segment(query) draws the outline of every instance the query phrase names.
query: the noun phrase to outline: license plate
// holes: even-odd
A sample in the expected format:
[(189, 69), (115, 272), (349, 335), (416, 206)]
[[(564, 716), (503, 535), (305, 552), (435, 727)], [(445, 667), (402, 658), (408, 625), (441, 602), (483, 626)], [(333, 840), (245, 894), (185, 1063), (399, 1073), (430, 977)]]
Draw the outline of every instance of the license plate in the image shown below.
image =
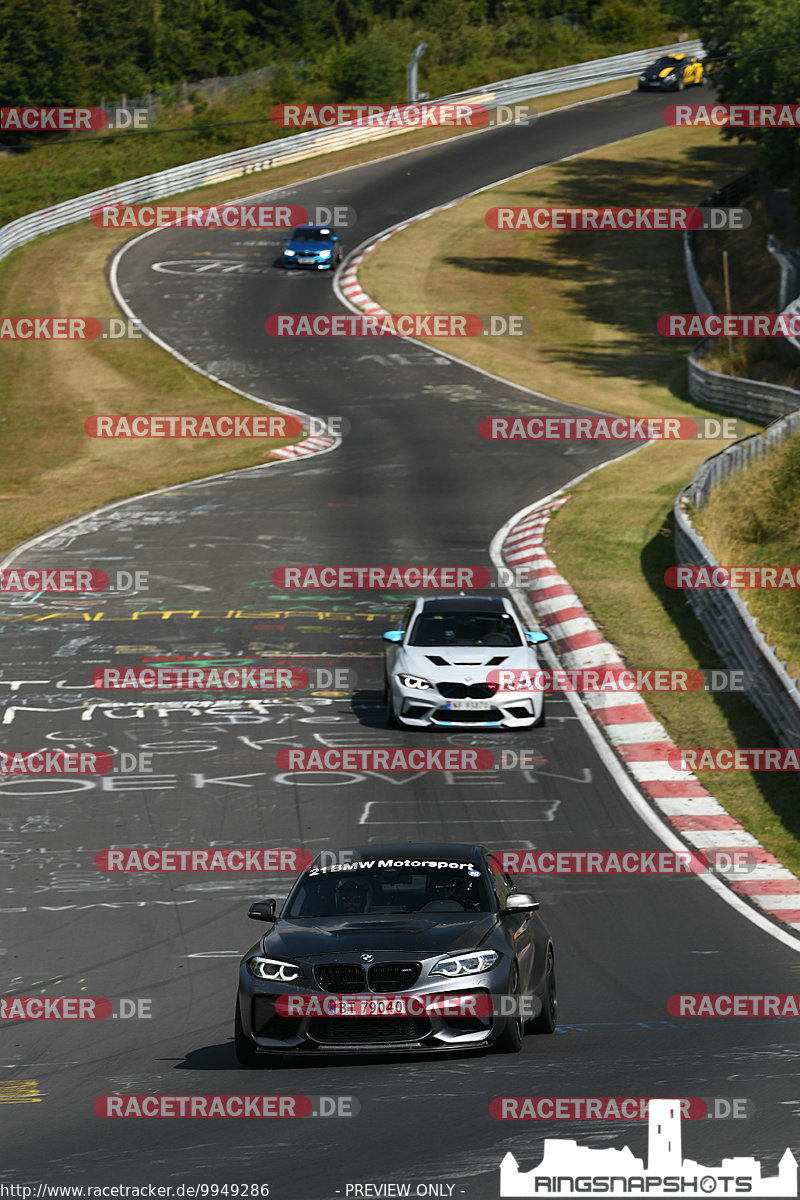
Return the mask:
[(315, 263), (315, 258), (311, 257), (299, 257), (297, 261), (301, 264), (306, 265)]
[(406, 1007), (401, 997), (380, 998), (365, 996), (328, 998), (324, 1004), (327, 1015), (335, 1016), (373, 1016), (406, 1015)]
[(446, 703), (447, 710), (461, 710), (488, 711), (493, 706), (489, 700), (469, 699), (456, 699)]

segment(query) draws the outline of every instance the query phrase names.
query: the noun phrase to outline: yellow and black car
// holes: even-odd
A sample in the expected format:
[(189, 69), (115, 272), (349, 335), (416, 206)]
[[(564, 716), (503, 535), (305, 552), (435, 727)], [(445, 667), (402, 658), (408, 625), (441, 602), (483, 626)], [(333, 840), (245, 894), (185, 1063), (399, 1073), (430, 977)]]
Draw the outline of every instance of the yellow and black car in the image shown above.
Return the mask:
[(690, 54), (676, 54), (668, 56), (662, 56), (638, 76), (638, 90), (668, 90), (681, 91), (687, 86), (695, 84), (700, 85), (704, 84), (704, 67), (702, 61)]

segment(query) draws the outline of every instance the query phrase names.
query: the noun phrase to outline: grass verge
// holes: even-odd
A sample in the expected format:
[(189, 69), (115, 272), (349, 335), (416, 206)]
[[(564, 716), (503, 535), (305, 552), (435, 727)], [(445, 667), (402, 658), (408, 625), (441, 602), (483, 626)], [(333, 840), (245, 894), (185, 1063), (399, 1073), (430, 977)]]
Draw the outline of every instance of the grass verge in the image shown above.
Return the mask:
[[(761, 460), (756, 460), (714, 489), (709, 503), (693, 513), (693, 522), (720, 562), (732, 566), (762, 565), (797, 568), (800, 558), (800, 522), (798, 518), (800, 495), (800, 436), (794, 435)], [(787, 662), (790, 676), (797, 678), (800, 673), (800, 593), (794, 589), (746, 589), (739, 593), (757, 620), (768, 642), (776, 646), (778, 660)]]
[[(721, 142), (709, 131), (667, 129), (593, 152), (493, 189), (403, 231), (371, 253), (360, 276), (366, 291), (391, 312), (459, 312), (479, 285), (481, 311), (523, 313), (534, 321), (530, 337), (431, 343), (487, 370), (558, 397), (611, 412), (637, 416), (708, 415), (689, 401), (686, 386), (686, 343), (658, 338), (655, 321), (662, 313), (691, 311), (678, 234), (497, 232), (486, 229), (484, 212), (495, 205), (650, 205), (692, 203), (747, 168), (748, 149)], [(673, 563), (672, 508), (674, 497), (705, 457), (724, 443), (656, 443), (582, 481), (548, 526), (548, 548), (605, 635), (616, 645), (625, 661), (638, 667), (710, 668), (721, 664), (683, 596), (664, 586), (664, 570)], [(800, 820), (794, 780), (774, 774), (714, 772), (702, 779), (730, 813), (791, 868), (800, 871)], [(702, 692), (689, 695), (654, 693), (647, 701), (679, 746), (775, 745), (771, 730), (742, 696)], [(405, 263), (426, 263), (426, 269), (410, 277)]]

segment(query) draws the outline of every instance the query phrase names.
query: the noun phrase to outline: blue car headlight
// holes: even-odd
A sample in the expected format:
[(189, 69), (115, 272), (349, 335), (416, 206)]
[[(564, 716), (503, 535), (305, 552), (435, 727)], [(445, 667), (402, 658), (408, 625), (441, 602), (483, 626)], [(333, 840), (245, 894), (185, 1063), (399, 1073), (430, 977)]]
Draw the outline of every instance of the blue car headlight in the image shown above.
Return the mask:
[(283, 251), (284, 256), (290, 257), (295, 256), (296, 252), (292, 249), (286, 247)]
[(398, 679), (403, 686), (410, 689), (421, 690), (427, 690), (432, 687), (431, 683), (423, 678), (405, 674), (399, 674)]
[(489, 950), (457, 955), (442, 959), (432, 968), (430, 974), (448, 977), (454, 977), (482, 973), (491, 969), (498, 960), (499, 954), (495, 951)]
[(332, 253), (331, 249), (325, 249), (318, 251), (319, 258), (330, 258)]
[(262, 956), (253, 956), (245, 961), (248, 970), (254, 977), (263, 980), (274, 982), (288, 983), (293, 982), (304, 977), (304, 971), (297, 965), (287, 961), (274, 959)]

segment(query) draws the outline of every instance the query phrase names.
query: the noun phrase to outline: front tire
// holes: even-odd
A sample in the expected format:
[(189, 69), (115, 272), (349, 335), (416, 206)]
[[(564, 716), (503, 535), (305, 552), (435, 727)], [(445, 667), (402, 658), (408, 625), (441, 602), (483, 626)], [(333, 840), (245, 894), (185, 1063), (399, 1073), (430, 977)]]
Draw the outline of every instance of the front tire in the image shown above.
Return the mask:
[(552, 1034), (555, 1030), (557, 1022), (557, 994), (554, 961), (554, 954), (552, 946), (548, 946), (545, 975), (543, 1005), (541, 1014), (527, 1024), (527, 1030), (533, 1034), (542, 1035)]
[(517, 1005), (517, 1016), (506, 1018), (506, 1024), (502, 1034), (495, 1043), (495, 1049), (500, 1053), (519, 1053), (522, 1048), (524, 1032), (524, 1023), (521, 1011), (520, 998), (519, 975), (518, 969), (515, 964), (512, 986), (510, 993)]

